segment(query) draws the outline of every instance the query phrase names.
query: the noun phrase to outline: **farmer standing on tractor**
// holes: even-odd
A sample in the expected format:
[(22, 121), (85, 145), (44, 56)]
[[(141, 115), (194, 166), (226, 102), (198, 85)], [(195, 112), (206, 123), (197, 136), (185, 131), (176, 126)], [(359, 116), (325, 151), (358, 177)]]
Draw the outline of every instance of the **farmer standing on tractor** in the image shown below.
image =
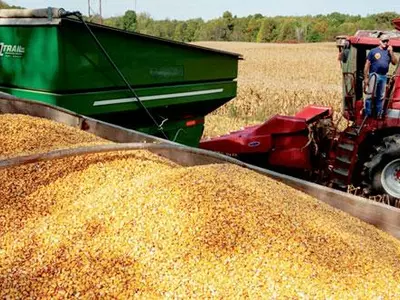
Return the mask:
[(375, 103), (376, 113), (378, 117), (381, 117), (383, 105), (383, 101), (385, 94), (387, 79), (387, 73), (389, 70), (390, 63), (397, 65), (397, 58), (393, 52), (393, 48), (389, 44), (390, 37), (386, 34), (382, 34), (380, 37), (380, 44), (378, 47), (371, 49), (368, 54), (364, 70), (364, 85), (366, 93), (369, 97), (366, 100), (366, 115), (371, 116), (372, 114), (372, 99)]

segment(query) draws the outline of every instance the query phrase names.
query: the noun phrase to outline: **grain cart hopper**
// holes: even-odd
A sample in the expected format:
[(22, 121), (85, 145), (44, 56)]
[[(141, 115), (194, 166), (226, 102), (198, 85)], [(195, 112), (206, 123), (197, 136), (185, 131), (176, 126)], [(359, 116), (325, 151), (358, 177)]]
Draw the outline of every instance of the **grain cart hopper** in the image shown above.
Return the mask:
[(84, 22), (79, 13), (68, 13), (61, 9), (50, 8), (31, 10), (0, 10), (0, 58), (2, 71), (0, 75), (0, 90), (18, 97), (39, 101), (59, 106), (84, 115), (188, 145), (197, 146), (203, 131), (204, 123), (204, 116), (236, 96), (236, 83), (238, 60), (241, 55), (171, 41), (91, 23)]
[(303, 109), (294, 116), (286, 116), (276, 115), (262, 124), (250, 127), (222, 136), (202, 141), (200, 148), (221, 152), (253, 164), (286, 172), (312, 181), (346, 190), (351, 185), (357, 187), (360, 194), (394, 205), (399, 206), (400, 190), (400, 69), (398, 65), (388, 76), (384, 104), (383, 115), (379, 118), (373, 103), (371, 116), (367, 116), (365, 108), (365, 100), (371, 96), (374, 104), (374, 95), (364, 95), (363, 71), (368, 51), (379, 45), (381, 35), (385, 33), (391, 37), (389, 41), (398, 57), (400, 50), (400, 19), (394, 20), (397, 31), (359, 31), (353, 36), (338, 38), (337, 45), (339, 49), (343, 80), (343, 117), (349, 121), (344, 131), (336, 127), (332, 120), (333, 112), (330, 107), (311, 105)]

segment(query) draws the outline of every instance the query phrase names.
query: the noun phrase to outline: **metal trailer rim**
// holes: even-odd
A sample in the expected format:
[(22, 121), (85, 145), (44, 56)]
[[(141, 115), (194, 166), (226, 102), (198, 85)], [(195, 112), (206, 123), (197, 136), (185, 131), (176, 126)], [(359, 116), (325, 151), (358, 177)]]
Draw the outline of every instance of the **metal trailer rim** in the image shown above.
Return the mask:
[(395, 159), (386, 165), (382, 171), (381, 176), (381, 182), (382, 186), (387, 193), (391, 196), (396, 198), (400, 198), (400, 159)]

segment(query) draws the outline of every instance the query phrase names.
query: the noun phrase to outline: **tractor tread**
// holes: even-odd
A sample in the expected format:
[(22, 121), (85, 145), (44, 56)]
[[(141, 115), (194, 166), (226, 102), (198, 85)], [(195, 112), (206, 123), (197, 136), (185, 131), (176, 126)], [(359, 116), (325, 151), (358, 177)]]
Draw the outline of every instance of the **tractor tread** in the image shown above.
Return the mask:
[(353, 151), (355, 146), (354, 144), (342, 143), (341, 145), (340, 143), (338, 147), (341, 149), (352, 152)]
[(347, 184), (339, 179), (335, 178), (337, 179), (332, 180), (332, 184), (337, 186), (342, 189), (346, 189), (347, 188)]
[(346, 132), (347, 135), (351, 137), (357, 137), (358, 135), (358, 130), (357, 128), (353, 128), (347, 131)]
[(339, 156), (335, 158), (337, 159), (337, 160), (343, 163), (347, 164), (351, 164), (351, 159), (349, 157), (343, 156)]
[(349, 173), (349, 170), (341, 168), (336, 168), (332, 170), (334, 171), (333, 172), (342, 176), (347, 177), (348, 177)]

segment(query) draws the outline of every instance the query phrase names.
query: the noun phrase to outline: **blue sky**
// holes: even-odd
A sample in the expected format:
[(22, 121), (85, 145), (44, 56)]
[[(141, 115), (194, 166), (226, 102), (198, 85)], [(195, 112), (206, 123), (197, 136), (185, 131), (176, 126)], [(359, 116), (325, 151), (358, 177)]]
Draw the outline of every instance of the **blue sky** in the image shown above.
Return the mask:
[[(309, 0), (305, 1), (297, 0), (272, 1), (266, 0), (201, 0), (194, 1), (188, 0), (102, 0), (103, 10), (103, 16), (107, 17), (112, 16), (121, 15), (128, 9), (135, 9), (139, 12), (146, 12), (156, 19), (163, 19), (168, 18), (182, 20), (200, 17), (206, 20), (221, 16), (224, 11), (229, 10), (234, 15), (241, 17), (251, 14), (260, 13), (266, 16), (287, 15), (308, 15), (325, 14), (336, 11), (343, 13), (366, 16), (367, 15), (387, 11), (393, 11), (400, 13), (400, 0), (388, 0), (384, 1), (374, 0), (338, 0), (334, 1), (314, 0)], [(9, 4), (21, 6), (29, 8), (56, 7), (62, 7), (68, 10), (78, 10), (85, 14), (88, 12), (88, 0), (4, 0)], [(95, 12), (98, 12), (98, 8), (99, 0), (91, 0)]]

